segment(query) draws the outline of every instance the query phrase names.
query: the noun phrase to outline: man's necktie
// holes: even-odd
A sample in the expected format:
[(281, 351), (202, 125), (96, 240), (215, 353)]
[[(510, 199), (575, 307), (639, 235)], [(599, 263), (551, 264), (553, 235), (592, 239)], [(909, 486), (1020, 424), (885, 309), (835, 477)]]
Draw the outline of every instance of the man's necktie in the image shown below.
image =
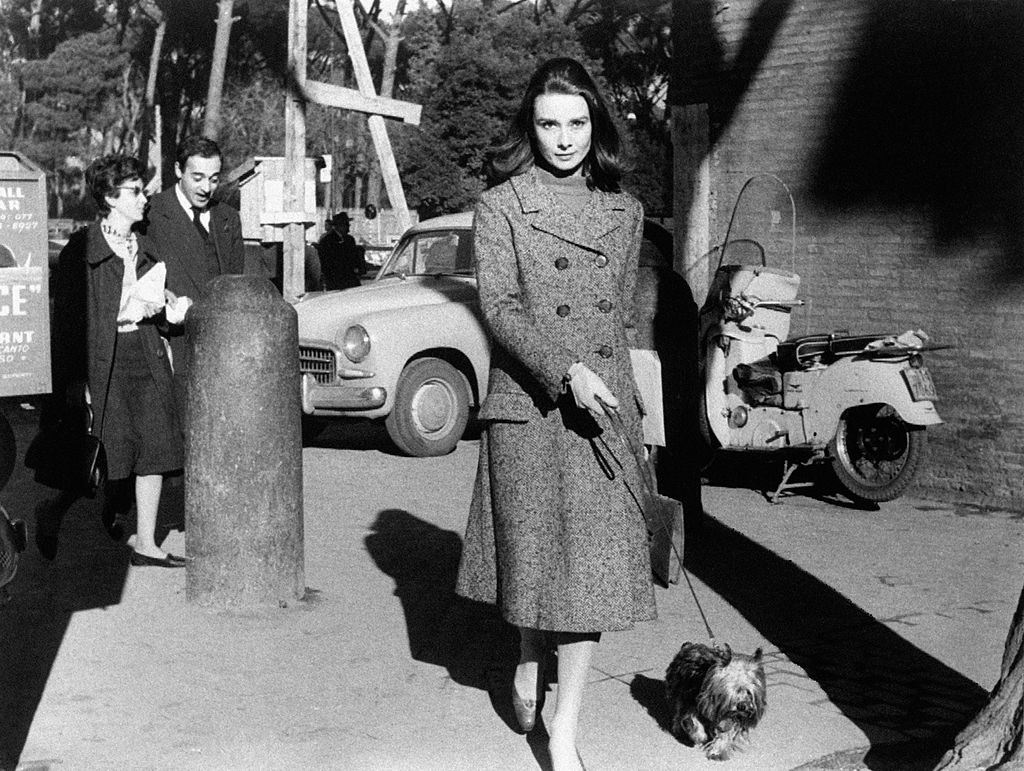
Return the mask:
[(192, 207), (193, 217), (193, 222), (200, 235), (204, 240), (207, 239), (209, 234), (207, 230), (203, 225), (200, 217), (202, 210), (197, 207)]

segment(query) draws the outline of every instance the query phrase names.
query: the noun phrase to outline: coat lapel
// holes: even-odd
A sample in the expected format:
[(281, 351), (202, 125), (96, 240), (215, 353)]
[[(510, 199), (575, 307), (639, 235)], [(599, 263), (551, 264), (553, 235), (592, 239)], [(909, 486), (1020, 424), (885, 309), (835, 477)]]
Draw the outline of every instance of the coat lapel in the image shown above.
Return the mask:
[[(174, 252), (177, 260), (196, 288), (205, 286), (208, 280), (205, 262), (205, 247), (191, 220), (179, 204), (176, 194), (173, 189), (169, 188), (157, 207), (155, 198), (152, 213), (153, 217), (163, 217), (166, 221), (166, 232), (174, 233), (179, 245), (177, 249), (169, 244), (161, 245), (164, 249)], [(211, 227), (213, 227), (213, 220), (211, 214)]]
[(229, 272), (226, 262), (229, 251), (229, 246), (226, 242), (227, 232), (227, 218), (222, 205), (210, 205), (210, 234), (214, 244), (218, 266), (218, 274), (224, 274)]
[(625, 206), (614, 195), (598, 191), (590, 200), (578, 217), (566, 217), (557, 209), (555, 195), (540, 182), (535, 171), (532, 167), (528, 172), (512, 178), (511, 184), (520, 202), (523, 213), (530, 216), (532, 227), (561, 239), (592, 251), (602, 253), (606, 251), (605, 238), (625, 224)]

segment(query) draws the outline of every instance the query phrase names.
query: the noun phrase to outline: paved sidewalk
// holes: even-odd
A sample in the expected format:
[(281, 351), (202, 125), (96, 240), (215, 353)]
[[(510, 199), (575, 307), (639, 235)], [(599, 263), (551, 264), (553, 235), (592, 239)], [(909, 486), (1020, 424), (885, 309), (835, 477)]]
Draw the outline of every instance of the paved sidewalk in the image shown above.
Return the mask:
[[(363, 445), (348, 438), (304, 450), (307, 602), (283, 609), (215, 613), (184, 602), (185, 571), (129, 568), (125, 549), (108, 541), (85, 503), (72, 512), (53, 564), (30, 550), (12, 587), (14, 599), (0, 610), (0, 641), (6, 665), (0, 680), (0, 768), (43, 769), (547, 769), (542, 734), (519, 736), (505, 695), (512, 664), (512, 635), (490, 610), (453, 600), (451, 595), (478, 447), (468, 440), (447, 458), (407, 459), (373, 450), (373, 435)], [(768, 711), (750, 746), (724, 767), (750, 769), (928, 769), (996, 680), (1005, 637), (1024, 579), (1024, 515), (905, 499), (868, 512), (795, 495), (772, 507), (756, 491), (708, 486), (702, 496), (707, 519), (699, 539), (690, 539), (687, 559), (695, 591), (717, 636), (742, 651), (764, 648), (769, 682)], [(683, 584), (658, 592), (659, 620), (606, 637), (599, 647), (585, 704), (580, 750), (589, 771), (718, 767), (669, 735), (662, 691), (665, 668), (682, 641), (708, 639), (689, 590)], [(4, 492), (4, 503), (18, 500), (22, 517), (45, 492), (19, 473)], [(184, 534), (174, 531), (164, 546), (181, 553)]]

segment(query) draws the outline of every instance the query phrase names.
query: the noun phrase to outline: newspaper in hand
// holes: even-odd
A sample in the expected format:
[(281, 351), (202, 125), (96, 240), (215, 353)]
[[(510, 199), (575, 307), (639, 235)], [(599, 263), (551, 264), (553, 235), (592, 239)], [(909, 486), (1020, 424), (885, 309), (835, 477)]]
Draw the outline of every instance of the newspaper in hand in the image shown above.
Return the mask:
[(165, 291), (166, 269), (164, 263), (158, 262), (129, 289), (119, 311), (117, 319), (118, 323), (137, 323), (143, 319), (156, 315), (165, 309), (168, 322), (175, 324), (183, 323), (185, 315), (193, 302), (186, 296), (177, 297)]

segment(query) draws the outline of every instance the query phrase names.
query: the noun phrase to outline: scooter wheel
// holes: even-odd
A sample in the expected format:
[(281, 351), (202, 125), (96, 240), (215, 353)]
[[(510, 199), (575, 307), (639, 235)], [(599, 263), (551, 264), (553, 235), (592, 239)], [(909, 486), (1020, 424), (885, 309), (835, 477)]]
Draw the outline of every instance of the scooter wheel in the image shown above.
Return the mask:
[(912, 482), (925, 452), (926, 438), (924, 430), (912, 428), (902, 421), (891, 405), (875, 405), (857, 407), (846, 411), (839, 422), (835, 436), (829, 446), (832, 470), (840, 486), (854, 501), (875, 503), (893, 500), (903, 494)]

